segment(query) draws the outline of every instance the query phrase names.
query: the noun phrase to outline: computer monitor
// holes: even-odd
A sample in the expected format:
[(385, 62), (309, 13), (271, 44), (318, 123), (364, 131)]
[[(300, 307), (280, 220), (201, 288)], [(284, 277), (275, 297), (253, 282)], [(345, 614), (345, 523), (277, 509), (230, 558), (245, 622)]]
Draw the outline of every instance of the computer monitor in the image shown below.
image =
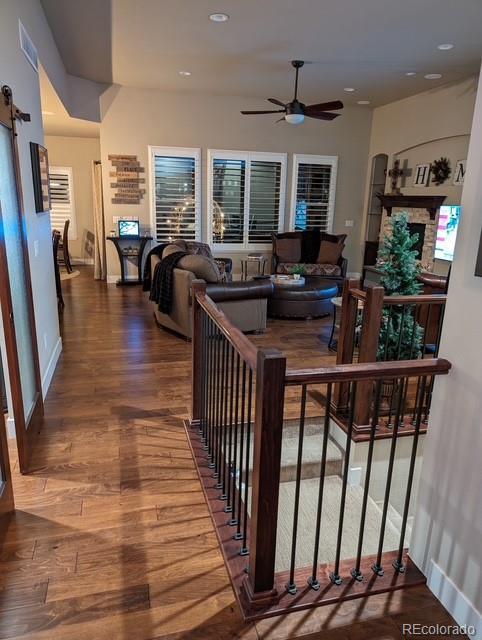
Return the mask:
[(139, 220), (118, 220), (118, 233), (119, 237), (139, 237)]

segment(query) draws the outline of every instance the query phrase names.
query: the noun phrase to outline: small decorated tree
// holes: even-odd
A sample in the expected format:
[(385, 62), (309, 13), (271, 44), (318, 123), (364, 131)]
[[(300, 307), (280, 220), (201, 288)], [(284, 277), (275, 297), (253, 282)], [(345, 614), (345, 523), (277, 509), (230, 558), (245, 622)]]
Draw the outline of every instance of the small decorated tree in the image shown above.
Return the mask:
[[(417, 257), (417, 253), (413, 248), (418, 240), (418, 234), (410, 235), (408, 224), (408, 213), (401, 213), (392, 217), (391, 225), (392, 229), (391, 235), (386, 235), (378, 254), (379, 268), (383, 274), (380, 281), (385, 290), (386, 296), (401, 295), (418, 295), (421, 291), (422, 285), (417, 278), (421, 269)], [(377, 356), (377, 360), (403, 360), (420, 358), (422, 354), (422, 345), (423, 329), (415, 319), (415, 305), (411, 307), (392, 306), (384, 308)]]

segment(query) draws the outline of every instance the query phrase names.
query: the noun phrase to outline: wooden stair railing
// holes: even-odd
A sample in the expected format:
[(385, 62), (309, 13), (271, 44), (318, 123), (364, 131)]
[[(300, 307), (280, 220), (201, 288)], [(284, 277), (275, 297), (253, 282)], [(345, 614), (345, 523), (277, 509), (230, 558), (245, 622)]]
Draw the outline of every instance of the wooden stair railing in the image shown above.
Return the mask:
[[(451, 364), (445, 360), (436, 358), (411, 361), (358, 363), (311, 369), (287, 369), (285, 356), (275, 349), (256, 349), (246, 336), (233, 326), (207, 295), (203, 286), (196, 285), (193, 298), (193, 385), (192, 418), (187, 430), (192, 450), (231, 581), (245, 619), (249, 620), (401, 588), (424, 582), (424, 577), (406, 555), (405, 537), (419, 436), (427, 413), (427, 385), (438, 375), (448, 374)], [(338, 518), (335, 560), (327, 564), (319, 560), (326, 534), (323, 516), (324, 484), (328, 438), (335, 416), (332, 400), (336, 385), (346, 385), (348, 420), (342, 476), (339, 480), (342, 492)], [(370, 431), (357, 550), (352, 559), (343, 558), (343, 539), (347, 534), (344, 524), (346, 496), (349, 491), (348, 472), (357, 397), (361, 389), (368, 397)], [(391, 414), (389, 455), (378, 545), (369, 556), (363, 553), (372, 464), (377, 443), (375, 433), (385, 419), (381, 414), (381, 386), (390, 379), (395, 387), (396, 405)], [(311, 386), (326, 387), (324, 413), (320, 418), (322, 441), (317, 513), (308, 527), (299, 506), (304, 490), (302, 468), (307, 396)], [(393, 475), (397, 465), (397, 440), (409, 421), (413, 435), (399, 539), (396, 551), (386, 551), (384, 544)], [(287, 386), (299, 391), (298, 458), (293, 502), (286, 504), (286, 493), (281, 494), (283, 415)], [(290, 550), (280, 548), (279, 519), (288, 513), (292, 513), (292, 528), (288, 530)], [(407, 416), (405, 409), (409, 379), (417, 381), (412, 415)], [(308, 530), (313, 532), (315, 545), (312, 552), (303, 539)], [(281, 550), (288, 560), (279, 565), (278, 554)]]

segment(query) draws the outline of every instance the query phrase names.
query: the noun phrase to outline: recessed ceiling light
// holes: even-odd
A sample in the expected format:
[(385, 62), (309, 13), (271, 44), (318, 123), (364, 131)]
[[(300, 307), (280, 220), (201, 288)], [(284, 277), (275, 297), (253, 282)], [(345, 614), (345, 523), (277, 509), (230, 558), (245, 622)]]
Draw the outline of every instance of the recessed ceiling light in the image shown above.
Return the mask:
[(229, 15), (224, 13), (214, 13), (209, 15), (209, 18), (211, 21), (219, 23), (228, 21), (229, 19)]
[(357, 101), (357, 104), (362, 105), (369, 105), (370, 103), (370, 101), (368, 100), (361, 100)]
[(354, 92), (355, 90), (356, 89), (351, 87), (348, 87), (344, 88), (344, 91), (347, 92)]
[(407, 71), (405, 75), (409, 77), (412, 77), (417, 75), (416, 72), (412, 71), (408, 72)]
[(187, 76), (191, 76), (191, 72), (186, 70), (182, 70), (178, 72), (179, 74), (179, 75), (187, 77)]
[(454, 44), (450, 43), (442, 43), (437, 46), (437, 49), (444, 51), (450, 50), (454, 48)]
[(54, 116), (55, 114), (54, 112), (50, 111), (46, 111), (42, 110), (42, 115), (47, 116)]
[(429, 73), (429, 74), (424, 75), (425, 79), (431, 80), (434, 80), (442, 78), (442, 74), (438, 73)]

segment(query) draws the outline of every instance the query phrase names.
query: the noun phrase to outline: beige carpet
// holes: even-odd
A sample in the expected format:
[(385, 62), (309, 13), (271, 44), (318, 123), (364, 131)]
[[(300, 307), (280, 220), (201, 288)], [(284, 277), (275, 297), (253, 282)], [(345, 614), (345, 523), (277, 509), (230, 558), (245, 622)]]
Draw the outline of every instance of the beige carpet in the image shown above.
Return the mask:
[[(319, 481), (315, 478), (301, 481), (297, 545), (296, 568), (307, 567), (312, 563), (314, 547)], [(325, 476), (325, 482), (319, 555), (319, 563), (332, 563), (335, 557), (342, 482), (338, 476)], [(280, 495), (277, 546), (276, 571), (289, 570), (291, 553), (295, 482), (282, 482), (280, 486)], [(363, 491), (359, 486), (349, 487), (347, 489), (341, 553), (341, 559), (350, 559), (356, 557)], [(377, 553), (382, 512), (372, 499), (368, 499), (363, 550), (362, 556)], [(383, 551), (398, 549), (399, 532), (392, 522), (387, 520)]]

